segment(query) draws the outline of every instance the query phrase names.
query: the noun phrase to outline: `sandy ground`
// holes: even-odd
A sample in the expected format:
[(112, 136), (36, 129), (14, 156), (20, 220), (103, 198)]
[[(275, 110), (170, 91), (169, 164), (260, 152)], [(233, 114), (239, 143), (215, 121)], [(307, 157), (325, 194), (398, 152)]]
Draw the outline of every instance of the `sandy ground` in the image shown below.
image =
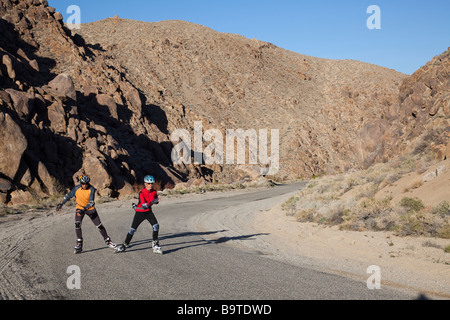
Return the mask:
[(450, 254), (444, 251), (445, 246), (450, 245), (450, 240), (420, 237), (400, 237), (388, 232), (372, 232), (342, 231), (335, 227), (328, 227), (314, 223), (301, 223), (284, 214), (280, 205), (296, 192), (275, 198), (249, 203), (242, 207), (228, 208), (224, 210), (206, 213), (196, 221), (198, 228), (205, 230), (212, 228), (219, 230), (230, 230), (214, 237), (235, 237), (249, 235), (242, 240), (229, 243), (251, 248), (270, 258), (279, 259), (296, 264), (346, 276), (366, 282), (373, 273), (368, 273), (368, 267), (374, 265), (380, 267), (381, 288), (385, 285), (413, 291), (433, 299), (450, 299)]
[[(437, 295), (446, 299), (450, 298), (450, 253), (445, 253), (443, 248), (449, 244), (449, 240), (419, 237), (399, 237), (387, 232), (368, 232), (342, 231), (335, 227), (326, 227), (312, 223), (299, 223), (282, 214), (281, 208), (275, 208), (255, 216), (253, 222), (256, 230), (270, 233), (270, 236), (264, 239), (271, 245), (300, 259), (308, 258), (312, 262), (344, 275), (354, 276), (361, 279), (367, 279), (370, 275), (367, 271), (368, 266), (375, 265), (380, 267), (381, 275), (381, 285), (385, 284), (403, 288), (411, 288), (427, 295)], [(429, 246), (430, 242), (437, 247)]]

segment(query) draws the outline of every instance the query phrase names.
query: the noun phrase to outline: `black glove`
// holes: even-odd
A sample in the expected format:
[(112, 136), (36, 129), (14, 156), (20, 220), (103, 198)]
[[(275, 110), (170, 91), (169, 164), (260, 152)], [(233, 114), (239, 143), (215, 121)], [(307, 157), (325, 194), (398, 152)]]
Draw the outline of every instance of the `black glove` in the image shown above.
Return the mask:
[(56, 212), (57, 211), (61, 210), (62, 206), (62, 205), (63, 204), (59, 203), (56, 208)]
[(137, 207), (137, 206), (134, 202), (132, 205), (132, 207), (135, 211)]

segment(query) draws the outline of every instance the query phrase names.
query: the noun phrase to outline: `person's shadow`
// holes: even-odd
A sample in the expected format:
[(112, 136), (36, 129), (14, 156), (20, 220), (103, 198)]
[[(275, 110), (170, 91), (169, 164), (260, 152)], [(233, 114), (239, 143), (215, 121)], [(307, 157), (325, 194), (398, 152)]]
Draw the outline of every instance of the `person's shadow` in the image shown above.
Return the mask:
[[(228, 230), (221, 230), (219, 231), (195, 232), (187, 232), (172, 234), (162, 235), (159, 240), (162, 241), (176, 238), (180, 240), (180, 241), (173, 243), (166, 243), (162, 244), (164, 254), (169, 254), (181, 250), (198, 246), (217, 244), (225, 243), (229, 241), (240, 240), (254, 240), (251, 238), (258, 236), (264, 235), (268, 235), (268, 233), (263, 233), (244, 235), (237, 236), (231, 237), (221, 237), (217, 239), (209, 240), (204, 239), (188, 240), (182, 239), (193, 236), (197, 236), (210, 235), (226, 231)], [(144, 250), (147, 250), (151, 249), (152, 238), (149, 239), (139, 240), (130, 243), (130, 247), (125, 251), (128, 252)], [(165, 248), (169, 247), (169, 249)]]

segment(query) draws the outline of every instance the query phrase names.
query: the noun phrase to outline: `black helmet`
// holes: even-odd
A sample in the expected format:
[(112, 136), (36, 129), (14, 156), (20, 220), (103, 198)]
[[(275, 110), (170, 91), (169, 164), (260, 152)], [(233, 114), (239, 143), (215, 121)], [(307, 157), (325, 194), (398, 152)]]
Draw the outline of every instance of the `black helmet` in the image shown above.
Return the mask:
[(88, 176), (84, 174), (80, 176), (80, 182), (83, 184), (89, 184), (90, 180), (89, 176)]

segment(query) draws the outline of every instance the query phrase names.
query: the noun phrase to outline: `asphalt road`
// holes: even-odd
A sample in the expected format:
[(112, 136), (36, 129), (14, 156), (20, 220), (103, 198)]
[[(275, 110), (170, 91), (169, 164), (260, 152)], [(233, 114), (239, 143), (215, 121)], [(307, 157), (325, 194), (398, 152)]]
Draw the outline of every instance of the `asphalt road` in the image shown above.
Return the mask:
[[(127, 251), (116, 255), (113, 250), (105, 247), (103, 239), (88, 217), (83, 221), (84, 250), (80, 255), (73, 254), (75, 238), (72, 208), (65, 208), (66, 214), (59, 216), (57, 221), (34, 235), (22, 255), (26, 265), (39, 275), (42, 288), (47, 288), (47, 299), (67, 299), (108, 300), (112, 299), (139, 300), (315, 300), (345, 299), (358, 300), (415, 299), (414, 295), (385, 286), (380, 290), (369, 290), (365, 281), (354, 279), (275, 259), (249, 247), (233, 244), (238, 242), (259, 240), (265, 234), (251, 233), (223, 236), (224, 229), (218, 228), (208, 230), (197, 228), (194, 222), (212, 212), (233, 206), (246, 206), (300, 189), (302, 184), (275, 186), (268, 192), (257, 191), (196, 201), (176, 201), (163, 198), (154, 211), (161, 225), (160, 238), (164, 255), (153, 254), (151, 247), (151, 226), (144, 220)], [(122, 243), (130, 227), (133, 214), (129, 201), (97, 205), (99, 214), (113, 241)], [(68, 288), (80, 284), (79, 288)]]

